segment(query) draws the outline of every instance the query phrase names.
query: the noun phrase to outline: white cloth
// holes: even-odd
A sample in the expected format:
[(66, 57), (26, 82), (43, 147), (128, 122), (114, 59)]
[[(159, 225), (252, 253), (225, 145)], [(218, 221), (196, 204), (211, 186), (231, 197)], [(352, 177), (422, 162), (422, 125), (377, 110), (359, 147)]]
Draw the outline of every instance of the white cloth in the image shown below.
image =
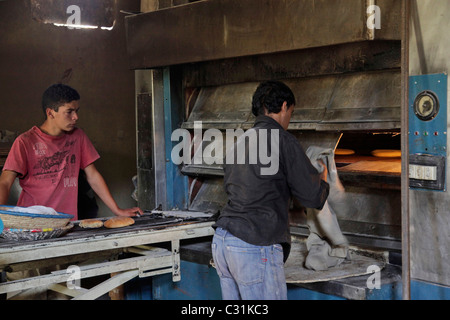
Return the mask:
[(339, 179), (334, 159), (334, 150), (329, 148), (324, 148), (312, 146), (306, 152), (312, 164), (322, 173), (323, 169), (319, 162), (320, 159), (327, 166), (328, 174), (327, 179), (330, 186), (330, 191), (328, 199), (321, 210), (313, 209), (310, 208), (306, 209), (307, 219), (307, 223), (310, 233), (306, 243), (308, 252), (305, 262), (305, 267), (314, 270), (326, 270), (331, 267), (338, 265), (346, 259), (348, 252), (348, 241), (342, 233), (339, 226), (336, 215), (335, 210), (340, 208), (344, 208), (347, 204), (345, 200), (345, 190)]
[(49, 215), (58, 215), (58, 211), (57, 213), (53, 208), (38, 205), (34, 205), (36, 206), (24, 207), (15, 206), (7, 209), (7, 211), (18, 212), (25, 213)]

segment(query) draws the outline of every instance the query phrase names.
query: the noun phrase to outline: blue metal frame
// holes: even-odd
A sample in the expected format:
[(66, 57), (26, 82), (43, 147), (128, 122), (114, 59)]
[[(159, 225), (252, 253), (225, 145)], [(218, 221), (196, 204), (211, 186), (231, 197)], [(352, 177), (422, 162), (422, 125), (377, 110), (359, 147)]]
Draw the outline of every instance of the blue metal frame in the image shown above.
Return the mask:
[(450, 287), (435, 284), (417, 280), (413, 280), (411, 283), (411, 300), (450, 300)]
[(165, 138), (166, 171), (166, 191), (167, 195), (166, 200), (166, 209), (185, 209), (188, 204), (188, 178), (181, 174), (180, 168), (171, 161), (171, 153), (172, 149), (175, 145), (175, 143), (171, 141), (171, 136), (174, 130), (178, 129), (183, 117), (181, 98), (175, 95), (182, 95), (174, 89), (173, 80), (172, 73), (170, 68), (164, 68), (163, 73), (164, 99)]

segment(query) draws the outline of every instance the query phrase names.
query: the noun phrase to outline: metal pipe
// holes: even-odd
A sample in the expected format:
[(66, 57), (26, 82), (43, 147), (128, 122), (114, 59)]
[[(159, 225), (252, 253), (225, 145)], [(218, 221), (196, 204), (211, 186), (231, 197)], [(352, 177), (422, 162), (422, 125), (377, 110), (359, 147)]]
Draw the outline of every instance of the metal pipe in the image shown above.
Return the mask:
[(402, 43), (401, 47), (402, 97), (401, 128), (402, 162), (401, 191), (402, 213), (401, 215), (402, 225), (402, 296), (405, 301), (411, 299), (410, 290), (410, 217), (409, 194), (409, 143), (408, 132), (409, 126), (408, 115), (409, 105), (409, 38), (410, 10), (410, 0), (402, 0)]

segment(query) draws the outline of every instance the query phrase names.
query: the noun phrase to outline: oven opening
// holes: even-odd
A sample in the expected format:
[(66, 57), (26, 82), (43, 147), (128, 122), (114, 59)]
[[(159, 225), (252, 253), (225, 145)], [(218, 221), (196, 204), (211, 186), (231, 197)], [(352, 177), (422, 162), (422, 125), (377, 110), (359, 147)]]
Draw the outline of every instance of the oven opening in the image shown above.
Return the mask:
[(344, 185), (351, 186), (361, 186), (392, 189), (399, 189), (401, 185), (401, 137), (400, 132), (350, 132), (342, 135), (335, 152), (335, 161), (339, 176)]
[(343, 167), (359, 161), (392, 161), (396, 162), (401, 160), (401, 136), (399, 132), (356, 132), (352, 133), (344, 133), (339, 142), (335, 152), (336, 167)]

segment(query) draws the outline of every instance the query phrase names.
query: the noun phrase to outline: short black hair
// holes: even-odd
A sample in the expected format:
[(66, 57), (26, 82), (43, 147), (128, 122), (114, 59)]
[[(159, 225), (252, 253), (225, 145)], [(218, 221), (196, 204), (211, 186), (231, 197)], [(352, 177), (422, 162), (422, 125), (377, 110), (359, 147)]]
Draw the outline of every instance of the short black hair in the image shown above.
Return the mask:
[(282, 82), (278, 81), (266, 81), (259, 84), (253, 96), (252, 103), (252, 112), (255, 116), (264, 115), (266, 110), (269, 113), (279, 113), (284, 102), (286, 101), (288, 108), (296, 103), (295, 97), (291, 89), (287, 85)]
[(54, 84), (49, 87), (44, 91), (42, 99), (42, 109), (46, 115), (46, 109), (49, 108), (58, 111), (58, 108), (63, 105), (70, 102), (79, 100), (80, 96), (78, 92), (74, 89), (69, 86), (62, 84)]

